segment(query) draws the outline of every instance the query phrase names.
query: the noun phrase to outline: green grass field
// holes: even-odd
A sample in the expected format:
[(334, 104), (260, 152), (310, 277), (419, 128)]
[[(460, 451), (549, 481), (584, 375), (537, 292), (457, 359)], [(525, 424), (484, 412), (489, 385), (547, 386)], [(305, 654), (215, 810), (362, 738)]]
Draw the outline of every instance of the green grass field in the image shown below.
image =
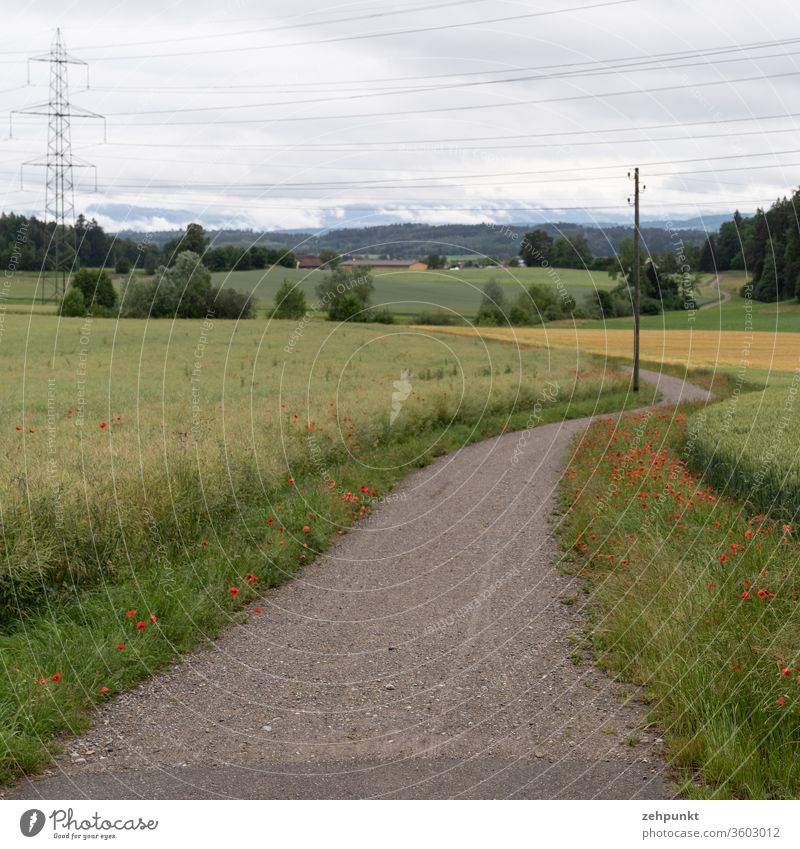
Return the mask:
[[(90, 320), (4, 314), (0, 350), (4, 387), (0, 432), (2, 531), (0, 552), (0, 778), (38, 768), (49, 759), (54, 735), (85, 729), (92, 705), (133, 685), (229, 622), (248, 619), (243, 604), (286, 579), (371, 510), (372, 499), (386, 494), (401, 477), (444, 452), (509, 429), (528, 427), (538, 400), (541, 423), (616, 409), (626, 404), (629, 376), (597, 367), (593, 358), (582, 358), (580, 374), (571, 353), (524, 349), (392, 327), (328, 323)], [(410, 390), (391, 422), (392, 394), (406, 368)], [(547, 381), (558, 383), (557, 400), (543, 403)]]
[[(800, 302), (786, 301), (778, 303), (763, 303), (742, 297), (738, 292), (748, 278), (744, 271), (722, 272), (722, 290), (731, 293), (731, 299), (721, 304), (714, 288), (708, 286), (708, 277), (701, 286), (699, 304), (710, 304), (706, 308), (693, 311), (671, 311), (658, 316), (642, 316), (641, 325), (643, 329), (740, 331), (745, 332), (800, 332)], [(628, 317), (605, 321), (579, 321), (579, 326), (627, 329), (632, 328), (632, 319)]]
[[(553, 269), (551, 273), (541, 268), (526, 268), (498, 269), (476, 269), (374, 274), (375, 290), (371, 300), (378, 306), (386, 305), (399, 316), (411, 316), (424, 312), (443, 310), (471, 316), (475, 314), (480, 303), (482, 288), (491, 278), (502, 285), (510, 301), (532, 283), (556, 286), (558, 282), (579, 301), (595, 288), (611, 288), (614, 284), (606, 273), (571, 269)], [(212, 274), (214, 282), (244, 291), (255, 291), (260, 308), (271, 306), (276, 292), (283, 280), (299, 281), (310, 306), (316, 301), (316, 286), (326, 272), (275, 268), (265, 271), (249, 271)]]

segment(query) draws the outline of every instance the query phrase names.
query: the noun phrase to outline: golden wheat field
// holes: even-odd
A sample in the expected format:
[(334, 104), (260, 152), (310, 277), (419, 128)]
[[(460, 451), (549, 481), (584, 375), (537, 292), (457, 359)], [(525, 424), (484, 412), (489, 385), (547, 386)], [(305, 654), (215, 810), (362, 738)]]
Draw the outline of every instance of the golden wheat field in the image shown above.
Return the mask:
[[(678, 364), (688, 368), (715, 367), (726, 369), (753, 369), (789, 372), (800, 368), (800, 338), (794, 333), (782, 333), (696, 330), (641, 330), (641, 358), (645, 361)], [(510, 342), (524, 348), (530, 347), (574, 350), (578, 353), (615, 357), (629, 357), (632, 350), (632, 334), (630, 330), (594, 328), (489, 328), (447, 327), (434, 330), (465, 336), (478, 336), (487, 339)]]

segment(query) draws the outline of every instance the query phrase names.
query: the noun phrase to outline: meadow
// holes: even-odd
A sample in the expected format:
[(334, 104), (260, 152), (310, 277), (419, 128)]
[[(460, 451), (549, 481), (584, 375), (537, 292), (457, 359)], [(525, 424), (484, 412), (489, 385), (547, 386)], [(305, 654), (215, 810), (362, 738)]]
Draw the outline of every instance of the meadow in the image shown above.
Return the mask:
[[(34, 770), (47, 761), (53, 736), (85, 727), (93, 704), (129, 687), (232, 621), (246, 622), (259, 608), (243, 606), (291, 575), (364, 516), (406, 473), (463, 444), (531, 424), (531, 411), (539, 404), (537, 423), (622, 408), (628, 397), (629, 377), (586, 359), (578, 371), (570, 352), (528, 350), (394, 327), (306, 322), (147, 321), (4, 315), (0, 330), (0, 364), (4, 378), (0, 445), (5, 473), (0, 480), (3, 531), (0, 550), (0, 777), (7, 779), (20, 769)], [(558, 401), (541, 405), (547, 381), (558, 383)]]
[[(434, 271), (378, 273), (374, 275), (375, 290), (371, 301), (378, 306), (386, 305), (401, 318), (441, 309), (470, 317), (476, 313), (481, 300), (482, 287), (493, 278), (502, 286), (510, 301), (531, 283), (555, 285), (557, 281), (580, 302), (584, 296), (595, 288), (611, 288), (614, 284), (606, 273), (571, 269), (557, 269), (550, 273), (540, 268), (495, 268), (491, 269), (440, 270)], [(254, 293), (258, 310), (263, 311), (273, 306), (275, 294), (284, 280), (298, 282), (312, 308), (317, 299), (316, 287), (326, 272), (318, 270), (299, 270), (274, 267), (270, 269), (212, 273), (212, 280), (217, 285), (228, 286), (243, 292)], [(37, 288), (37, 274), (28, 272), (15, 274), (5, 295), (5, 300), (19, 307), (33, 302), (35, 296), (41, 297), (42, 287)], [(119, 275), (112, 275), (117, 287), (121, 289), (126, 279)], [(49, 280), (44, 291), (49, 294), (52, 286)]]

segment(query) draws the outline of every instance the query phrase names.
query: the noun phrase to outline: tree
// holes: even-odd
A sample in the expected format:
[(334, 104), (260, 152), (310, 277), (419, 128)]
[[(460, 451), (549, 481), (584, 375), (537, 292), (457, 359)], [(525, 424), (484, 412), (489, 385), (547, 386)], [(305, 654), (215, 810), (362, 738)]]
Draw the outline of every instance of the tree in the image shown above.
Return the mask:
[(424, 260), (430, 270), (443, 269), (447, 266), (447, 257), (435, 253), (431, 253)]
[(281, 319), (300, 319), (306, 314), (307, 308), (305, 296), (298, 283), (296, 284), (285, 278), (275, 295), (275, 307), (272, 314), (274, 318)]
[(537, 229), (525, 234), (521, 245), (520, 254), (526, 266), (532, 266), (541, 265), (550, 261), (550, 252), (553, 244), (553, 240), (547, 232), (541, 229)]
[(185, 233), (167, 242), (164, 246), (162, 254), (168, 266), (174, 264), (179, 253), (190, 251), (202, 258), (208, 247), (209, 241), (202, 226), (197, 223), (189, 223)]
[(83, 268), (74, 273), (71, 279), (71, 285), (81, 291), (85, 307), (90, 311), (97, 306), (109, 311), (113, 310), (117, 302), (117, 294), (110, 276), (105, 270)]
[(157, 269), (153, 278), (145, 280), (133, 279), (126, 290), (123, 306), (124, 314), (129, 317), (148, 318), (200, 318), (212, 315), (217, 318), (250, 318), (253, 314), (251, 298), (231, 288), (212, 286), (210, 272), (202, 264), (198, 255), (186, 250), (178, 255), (173, 266), (169, 268), (162, 266)]
[(555, 267), (562, 268), (585, 268), (591, 263), (593, 256), (587, 240), (582, 234), (577, 234), (570, 239), (564, 236), (559, 236), (553, 243), (550, 252), (550, 264)]
[(115, 267), (115, 272), (118, 274), (128, 274), (131, 269), (131, 264), (128, 258), (124, 255), (120, 255), (116, 260)]
[(698, 266), (699, 271), (707, 273), (713, 273), (717, 271), (716, 250), (716, 239), (714, 235), (709, 234), (704, 243), (701, 250)]
[(483, 326), (496, 326), (508, 323), (505, 295), (501, 286), (492, 278), (486, 285), (483, 290), (481, 302), (476, 317), (476, 324)]
[(337, 267), (318, 284), (317, 291), (322, 307), (328, 312), (329, 320), (340, 321), (366, 321), (369, 317), (368, 311), (370, 295), (374, 290), (373, 278), (367, 266), (353, 266), (347, 268)]
[(79, 288), (71, 285), (63, 298), (60, 307), (60, 314), (63, 316), (71, 317), (84, 316), (86, 311), (83, 293)]
[(341, 261), (341, 255), (332, 249), (325, 248), (319, 251), (319, 258), (321, 263), (331, 269), (336, 269), (339, 265)]
[(755, 285), (753, 296), (755, 300), (769, 302), (778, 300), (779, 283), (774, 250), (771, 241), (766, 252), (762, 270), (760, 275)]

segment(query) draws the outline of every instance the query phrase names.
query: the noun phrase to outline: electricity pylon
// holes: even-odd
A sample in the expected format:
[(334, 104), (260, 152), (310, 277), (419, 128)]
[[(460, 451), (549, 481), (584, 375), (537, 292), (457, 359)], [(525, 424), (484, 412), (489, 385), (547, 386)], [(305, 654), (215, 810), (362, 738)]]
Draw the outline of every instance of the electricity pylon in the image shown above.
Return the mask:
[[(69, 100), (68, 64), (86, 66), (88, 87), (88, 64), (67, 53), (59, 27), (48, 53), (29, 58), (28, 62), (48, 62), (50, 66), (49, 102), (13, 110), (8, 119), (11, 133), (11, 115), (16, 114), (48, 115), (48, 145), (46, 155), (23, 162), (20, 171), (21, 187), (25, 165), (46, 167), (45, 221), (54, 223), (44, 265), (54, 271), (54, 297), (59, 301), (65, 292), (68, 275), (75, 262), (76, 250), (73, 225), (75, 220), (73, 167), (93, 168), (95, 172), (95, 191), (97, 190), (96, 167), (90, 163), (73, 156), (71, 146), (71, 121), (75, 118), (92, 118), (104, 121), (104, 141), (105, 137), (105, 118), (101, 115), (73, 104)], [(30, 70), (27, 77), (30, 83)]]

